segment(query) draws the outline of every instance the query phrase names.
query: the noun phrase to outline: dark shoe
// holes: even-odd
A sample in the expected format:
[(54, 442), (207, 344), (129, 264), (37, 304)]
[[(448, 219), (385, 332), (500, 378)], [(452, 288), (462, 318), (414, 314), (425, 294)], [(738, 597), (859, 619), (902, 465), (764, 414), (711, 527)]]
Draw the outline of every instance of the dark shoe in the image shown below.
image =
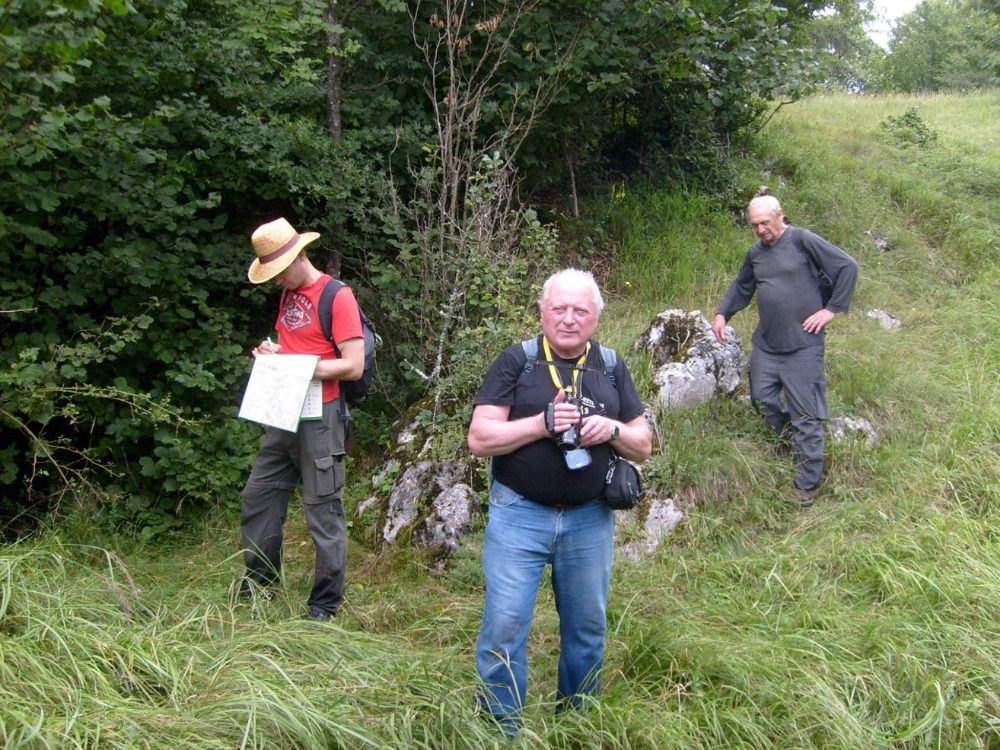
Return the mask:
[(326, 622), (331, 620), (335, 616), (335, 612), (331, 612), (313, 606), (305, 616), (305, 619), (317, 622)]
[(274, 593), (270, 588), (248, 578), (243, 578), (240, 584), (237, 596), (238, 600), (249, 601), (253, 601), (263, 603), (267, 603), (272, 601), (274, 597)]
[(819, 492), (819, 488), (817, 487), (809, 490), (799, 489), (797, 491), (797, 501), (799, 506), (803, 508), (809, 507), (813, 505), (815, 499)]

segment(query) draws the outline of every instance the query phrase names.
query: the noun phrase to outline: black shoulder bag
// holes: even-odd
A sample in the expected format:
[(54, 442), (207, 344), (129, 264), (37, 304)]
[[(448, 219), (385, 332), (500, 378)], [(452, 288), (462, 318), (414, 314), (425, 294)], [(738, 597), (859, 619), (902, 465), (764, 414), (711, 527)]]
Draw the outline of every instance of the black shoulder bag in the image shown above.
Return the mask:
[(638, 505), (645, 495), (641, 470), (637, 464), (620, 456), (612, 450), (608, 469), (603, 497), (604, 502), (611, 508), (615, 510), (628, 510)]
[[(628, 510), (638, 505), (645, 495), (643, 479), (639, 465), (619, 456), (612, 447), (606, 477), (606, 481), (602, 499), (612, 510)], [(616, 390), (618, 387), (617, 379), (611, 378)]]

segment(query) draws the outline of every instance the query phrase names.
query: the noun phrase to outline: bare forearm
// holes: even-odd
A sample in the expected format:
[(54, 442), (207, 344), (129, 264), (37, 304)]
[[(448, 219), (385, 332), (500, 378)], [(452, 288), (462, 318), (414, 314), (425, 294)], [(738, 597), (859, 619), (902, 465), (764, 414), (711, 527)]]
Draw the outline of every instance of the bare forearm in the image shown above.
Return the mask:
[[(651, 455), (652, 443), (651, 432), (643, 416), (625, 423), (606, 417), (595, 416), (585, 419), (581, 428), (581, 445), (585, 447), (606, 442), (621, 456), (637, 462), (643, 461)], [(616, 426), (618, 434), (615, 438)]]
[(543, 412), (526, 418), (509, 421), (488, 415), (474, 414), (468, 436), (468, 445), (474, 456), (483, 457), (508, 454), (523, 446), (548, 436)]
[(643, 417), (639, 423), (633, 422), (622, 426), (619, 438), (612, 443), (614, 450), (620, 455), (630, 460), (641, 462), (646, 460), (651, 455), (652, 447), (652, 437), (651, 432)]
[(364, 370), (364, 341), (360, 338), (345, 340), (339, 344), (340, 355), (338, 359), (321, 360), (318, 364), (314, 373), (315, 378), (326, 380), (333, 379), (345, 381), (354, 381), (361, 378)]
[(363, 370), (363, 361), (360, 367), (353, 361), (346, 359), (333, 359), (329, 360), (321, 360), (316, 366), (313, 377), (322, 380), (344, 380), (348, 381), (357, 380), (361, 377)]

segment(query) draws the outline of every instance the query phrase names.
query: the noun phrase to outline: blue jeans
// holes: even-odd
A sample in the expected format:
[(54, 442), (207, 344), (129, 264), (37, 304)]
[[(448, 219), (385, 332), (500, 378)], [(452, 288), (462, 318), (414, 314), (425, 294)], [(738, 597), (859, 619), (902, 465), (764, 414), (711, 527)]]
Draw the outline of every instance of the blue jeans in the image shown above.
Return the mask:
[(552, 564), (552, 583), (560, 625), (560, 656), (558, 672), (558, 706), (581, 705), (585, 696), (599, 693), (607, 624), (606, 613), (614, 545), (614, 514), (599, 498), (575, 508), (559, 509), (533, 502), (496, 481), (491, 492), (483, 558), (487, 592), (477, 648), (477, 668), (485, 690), (479, 702), (505, 726), (516, 726), (526, 698), (528, 668), (527, 643), (541, 578), (546, 565)]

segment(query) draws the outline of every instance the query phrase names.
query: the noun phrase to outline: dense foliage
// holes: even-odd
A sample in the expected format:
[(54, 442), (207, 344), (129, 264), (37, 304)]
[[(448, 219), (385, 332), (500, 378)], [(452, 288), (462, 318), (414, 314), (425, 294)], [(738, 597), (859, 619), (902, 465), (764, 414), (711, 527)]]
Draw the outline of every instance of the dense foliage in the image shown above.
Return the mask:
[(599, 246), (565, 247), (550, 218), (579, 210), (578, 198), (602, 182), (637, 173), (718, 188), (728, 169), (731, 149), (761, 124), (776, 97), (789, 102), (825, 76), (807, 31), (820, 0), (776, 4), (759, 0), (628, 1), (510, 0), (504, 2), (279, 0), (264, 5), (238, 0), (11, 0), (0, 7), (0, 180), (0, 342), (0, 476), (3, 517), (42, 511), (70, 491), (83, 503), (95, 479), (110, 500), (98, 507), (112, 521), (137, 522), (150, 532), (177, 524), (181, 507), (203, 507), (236, 495), (258, 430), (233, 418), (249, 365), (248, 346), (271, 326), (275, 295), (244, 280), (252, 228), (279, 215), (324, 235), (317, 260), (353, 284), (388, 344), (380, 357), (380, 395), (357, 416), (372, 423), (361, 435), (377, 439), (380, 424), (419, 397), (463, 399), (489, 356), (478, 344), (506, 320), (517, 321), (530, 292), (530, 257), (586, 263)]
[(895, 30), (879, 85), (885, 89), (903, 92), (922, 92), (968, 90), (996, 86), (1000, 78), (1000, 7), (977, 0), (925, 0), (901, 19)]
[[(744, 398), (714, 400), (705, 406), (660, 414), (661, 439), (645, 470), (653, 504), (638, 515), (618, 514), (603, 690), (586, 711), (558, 711), (559, 622), (550, 585), (542, 586), (531, 633), (531, 678), (523, 732), (512, 744), (477, 713), (475, 652), (483, 605), (482, 532), (467, 534), (444, 572), (400, 541), (386, 550), (352, 535), (345, 605), (333, 622), (318, 624), (301, 619), (315, 568), (309, 534), (300, 506), (288, 516), (283, 582), (270, 601), (235, 597), (242, 568), (238, 510), (217, 514), (160, 543), (133, 543), (73, 515), (57, 529), (0, 546), (0, 745), (6, 750), (259, 750), (319, 748), (425, 750), (547, 749), (834, 750), (994, 749), (1000, 746), (999, 622), (1000, 618), (1000, 344), (995, 331), (1000, 264), (1000, 143), (994, 138), (1000, 92), (925, 96), (813, 96), (783, 109), (766, 126), (751, 159), (740, 162), (749, 184), (767, 183), (798, 222), (841, 244), (860, 260), (862, 273), (851, 312), (832, 322), (826, 341), (831, 416), (869, 419), (878, 437), (830, 441), (824, 490), (814, 507), (801, 511), (790, 499), (792, 463), (773, 449), (766, 426)], [(671, 307), (708, 310), (719, 300), (754, 236), (743, 222), (694, 190), (617, 186), (602, 197), (631, 287), (611, 297), (600, 326), (601, 340), (625, 350), (656, 312)], [(667, 538), (648, 536), (649, 526), (680, 509), (685, 517)], [(903, 327), (888, 332), (868, 313), (883, 310), (899, 317)], [(746, 342), (757, 320), (749, 309), (732, 321)], [(648, 384), (652, 370), (631, 352), (631, 372)], [(632, 554), (660, 542), (658, 552)]]

